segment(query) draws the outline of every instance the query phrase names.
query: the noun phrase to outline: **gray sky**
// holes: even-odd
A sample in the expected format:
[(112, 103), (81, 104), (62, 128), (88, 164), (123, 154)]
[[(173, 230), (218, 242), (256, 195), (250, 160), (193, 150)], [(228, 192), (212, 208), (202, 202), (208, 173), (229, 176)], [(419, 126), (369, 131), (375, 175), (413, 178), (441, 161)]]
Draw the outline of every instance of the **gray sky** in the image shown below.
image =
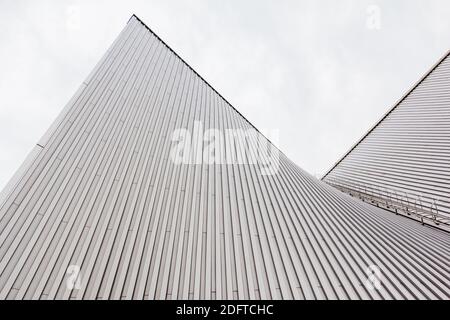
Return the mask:
[(389, 0), (383, 1), (348, 0), (274, 1), (212, 1), (148, 1), (16, 1), (0, 0), (0, 190), (4, 186), (35, 144), (134, 13), (147, 24), (258, 128), (268, 130), (280, 129), (279, 147), (302, 168), (315, 175), (321, 175), (351, 147), (450, 47), (450, 31), (448, 24), (450, 1)]

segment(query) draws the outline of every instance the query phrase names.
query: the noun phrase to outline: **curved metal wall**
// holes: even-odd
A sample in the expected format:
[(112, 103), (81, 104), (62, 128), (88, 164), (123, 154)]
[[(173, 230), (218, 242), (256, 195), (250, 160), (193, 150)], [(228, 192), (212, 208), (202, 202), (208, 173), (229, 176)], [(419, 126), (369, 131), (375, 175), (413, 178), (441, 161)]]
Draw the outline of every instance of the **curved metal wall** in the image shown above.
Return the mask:
[[(196, 120), (202, 120), (206, 128), (253, 128), (249, 123), (139, 20), (134, 15), (123, 31), (44, 137), (5, 191), (0, 209), (0, 298), (19, 299), (325, 299), (448, 299), (450, 294), (450, 237), (448, 233), (421, 225), (351, 198), (307, 174), (280, 153), (279, 171), (273, 175), (262, 175), (257, 164), (201, 164), (177, 165), (169, 160), (171, 132), (177, 127), (192, 128)], [(368, 280), (373, 268), (379, 268), (379, 287)], [(250, 147), (255, 153), (258, 146), (254, 139), (250, 139)]]

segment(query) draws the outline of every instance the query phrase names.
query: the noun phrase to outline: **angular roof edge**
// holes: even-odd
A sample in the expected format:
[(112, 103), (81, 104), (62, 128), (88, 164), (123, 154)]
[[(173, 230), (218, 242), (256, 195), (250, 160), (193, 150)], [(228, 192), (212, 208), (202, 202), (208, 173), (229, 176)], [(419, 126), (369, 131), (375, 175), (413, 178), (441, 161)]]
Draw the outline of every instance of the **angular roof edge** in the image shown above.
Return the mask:
[(150, 32), (163, 44), (178, 58), (191, 70), (209, 87), (235, 111), (255, 130), (259, 133), (274, 147), (282, 154), (288, 158), (284, 153), (284, 152), (280, 150), (278, 146), (273, 143), (254, 125), (238, 110), (224, 97), (205, 79), (188, 63), (174, 50), (162, 39), (144, 22), (135, 14), (133, 13), (129, 19), (127, 23), (129, 23), (134, 17), (138, 21)]
[(322, 176), (321, 180), (325, 179), (353, 150), (382, 122), (385, 118), (395, 110), (397, 106), (407, 98), (426, 78), (446, 59), (450, 54), (450, 49), (419, 79), (394, 105), (387, 112), (383, 114), (381, 118), (356, 142), (337, 162), (335, 162), (333, 166)]

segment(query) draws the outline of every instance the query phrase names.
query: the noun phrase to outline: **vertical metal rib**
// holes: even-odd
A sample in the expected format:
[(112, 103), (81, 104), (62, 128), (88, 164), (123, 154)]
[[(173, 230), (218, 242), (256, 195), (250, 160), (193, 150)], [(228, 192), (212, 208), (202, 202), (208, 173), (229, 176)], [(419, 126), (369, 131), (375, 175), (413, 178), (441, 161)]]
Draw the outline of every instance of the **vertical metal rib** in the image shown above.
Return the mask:
[[(203, 152), (210, 142), (206, 133), (208, 129), (216, 129), (222, 134), (228, 129), (238, 130), (236, 144), (225, 138), (217, 142), (226, 157), (237, 151), (249, 150), (249, 155), (268, 161), (268, 155), (260, 152), (266, 140), (241, 114), (137, 18), (133, 17), (42, 139), (2, 194), (0, 206), (0, 298), (17, 299), (343, 299), (448, 299), (450, 290), (450, 238), (448, 233), (421, 225), (348, 196), (310, 176), (280, 153), (278, 170), (272, 175), (262, 175), (263, 164), (246, 161), (239, 163), (208, 162), (213, 155)], [(191, 133), (199, 163), (175, 164), (171, 159), (172, 133), (181, 127)], [(404, 127), (417, 122), (413, 116), (428, 118), (417, 106), (421, 101), (427, 101), (426, 92), (446, 97), (437, 84), (430, 82), (422, 93), (408, 103), (412, 113), (401, 111)], [(372, 290), (366, 285), (368, 268), (376, 264), (382, 273), (380, 290)], [(69, 286), (72, 265), (80, 268), (80, 286)], [(416, 156), (425, 156), (432, 152), (445, 153), (445, 149), (430, 145)], [(414, 157), (397, 160), (407, 168), (413, 167)], [(435, 78), (446, 84), (445, 72), (438, 67)], [(377, 142), (367, 155), (388, 148)], [(446, 104), (430, 103), (437, 116)], [(435, 129), (445, 128), (445, 116), (441, 114)], [(432, 161), (445, 169), (443, 158), (435, 157)], [(427, 173), (431, 181), (441, 181), (440, 176)], [(386, 140), (391, 144), (404, 136), (400, 135)], [(411, 186), (407, 173), (396, 172), (397, 177), (404, 176)], [(372, 169), (371, 179), (377, 178), (379, 169)], [(398, 132), (394, 125), (382, 134)]]

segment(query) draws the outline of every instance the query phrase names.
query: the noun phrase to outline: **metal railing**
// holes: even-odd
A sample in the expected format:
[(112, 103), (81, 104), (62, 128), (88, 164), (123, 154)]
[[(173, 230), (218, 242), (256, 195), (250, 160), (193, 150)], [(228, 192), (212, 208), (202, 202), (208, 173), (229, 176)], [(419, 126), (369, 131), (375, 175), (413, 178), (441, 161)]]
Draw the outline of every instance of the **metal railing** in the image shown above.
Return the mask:
[(439, 209), (439, 200), (428, 197), (426, 198), (421, 195), (414, 195), (398, 191), (383, 187), (343, 179), (327, 178), (326, 183), (345, 193), (358, 198), (375, 206), (380, 207), (395, 213), (405, 215), (419, 221), (423, 224), (432, 224), (450, 232), (450, 216), (441, 213)]

